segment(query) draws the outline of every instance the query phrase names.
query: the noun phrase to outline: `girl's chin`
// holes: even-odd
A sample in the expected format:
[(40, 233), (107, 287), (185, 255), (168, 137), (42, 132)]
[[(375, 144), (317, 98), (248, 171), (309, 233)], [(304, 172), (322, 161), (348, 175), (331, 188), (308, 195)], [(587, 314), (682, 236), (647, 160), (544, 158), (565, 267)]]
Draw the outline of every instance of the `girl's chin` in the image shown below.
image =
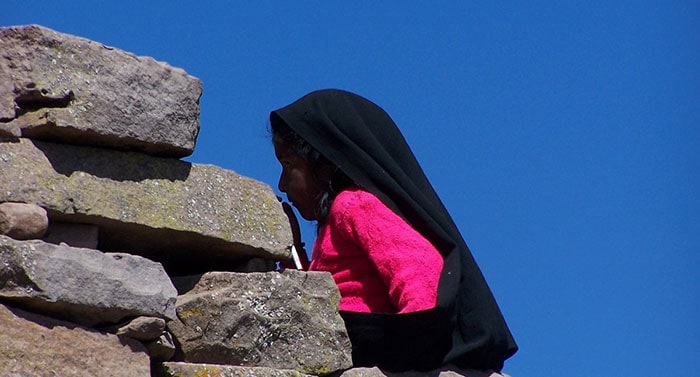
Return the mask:
[(307, 211), (295, 206), (296, 209), (297, 207), (297, 210), (302, 218), (308, 221), (312, 221), (316, 220), (316, 217), (313, 211)]

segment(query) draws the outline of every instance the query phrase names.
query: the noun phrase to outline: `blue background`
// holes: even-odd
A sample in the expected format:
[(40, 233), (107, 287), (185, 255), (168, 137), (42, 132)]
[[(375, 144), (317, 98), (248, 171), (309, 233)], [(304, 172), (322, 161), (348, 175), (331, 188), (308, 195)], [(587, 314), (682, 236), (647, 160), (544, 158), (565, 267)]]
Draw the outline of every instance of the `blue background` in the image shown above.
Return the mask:
[[(266, 130), (268, 113), (312, 90), (331, 87), (352, 90), (382, 105), (395, 119), (474, 253), (522, 350), (506, 363), (505, 372), (515, 376), (668, 376), (698, 373), (700, 354), (700, 273), (700, 176), (700, 105), (700, 3), (693, 1), (533, 1), (522, 2), (276, 1), (187, 2), (181, 1), (76, 1), (62, 2), (1, 0), (0, 25), (38, 24), (172, 64), (203, 80), (201, 129), (195, 153), (187, 161), (221, 166), (276, 186), (279, 171)], [(313, 243), (313, 224), (304, 225), (306, 243)]]

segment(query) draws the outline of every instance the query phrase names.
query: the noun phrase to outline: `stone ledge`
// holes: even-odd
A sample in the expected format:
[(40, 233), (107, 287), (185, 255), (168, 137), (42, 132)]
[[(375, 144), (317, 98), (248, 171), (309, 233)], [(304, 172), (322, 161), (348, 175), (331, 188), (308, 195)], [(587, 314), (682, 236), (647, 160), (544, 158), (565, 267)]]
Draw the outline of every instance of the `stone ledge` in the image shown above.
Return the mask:
[(0, 28), (0, 112), (0, 134), (71, 143), (141, 151), (152, 155), (178, 157), (190, 155), (193, 151), (199, 130), (199, 99), (202, 93), (202, 82), (183, 71), (148, 57), (142, 57), (86, 39), (62, 33), (37, 25)]

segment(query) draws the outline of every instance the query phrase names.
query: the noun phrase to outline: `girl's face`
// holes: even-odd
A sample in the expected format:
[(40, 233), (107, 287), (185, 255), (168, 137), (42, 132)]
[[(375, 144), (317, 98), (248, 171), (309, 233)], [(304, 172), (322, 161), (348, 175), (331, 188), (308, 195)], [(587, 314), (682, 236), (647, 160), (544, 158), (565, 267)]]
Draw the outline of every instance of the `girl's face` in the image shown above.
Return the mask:
[(295, 151), (287, 145), (278, 141), (274, 141), (274, 147), (276, 156), (282, 166), (282, 170), (278, 185), (279, 190), (287, 194), (287, 198), (297, 209), (303, 218), (310, 221), (317, 220), (316, 210), (318, 205), (318, 201), (322, 192), (322, 185), (317, 176), (310, 170), (307, 162)]

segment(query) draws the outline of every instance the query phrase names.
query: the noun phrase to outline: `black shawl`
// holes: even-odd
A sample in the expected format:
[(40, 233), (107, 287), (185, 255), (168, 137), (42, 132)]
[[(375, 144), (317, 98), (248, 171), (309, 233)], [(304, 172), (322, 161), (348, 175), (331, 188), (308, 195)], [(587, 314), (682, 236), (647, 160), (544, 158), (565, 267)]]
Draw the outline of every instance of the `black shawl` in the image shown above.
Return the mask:
[(402, 135), (389, 115), (381, 108), (367, 99), (346, 91), (330, 89), (312, 92), (291, 104), (271, 113), (270, 122), (283, 122), (296, 132), (361, 187), (373, 193), (433, 243), (442, 254), (445, 261), (438, 290), (438, 303), (435, 309), (422, 312), (405, 314), (374, 314), (342, 312), (353, 347), (353, 361), (356, 366), (379, 366), (389, 370), (429, 370), (448, 363), (465, 368), (502, 370), (504, 360), (516, 352), (517, 347), (490, 290), (457, 227), (426, 177)]

